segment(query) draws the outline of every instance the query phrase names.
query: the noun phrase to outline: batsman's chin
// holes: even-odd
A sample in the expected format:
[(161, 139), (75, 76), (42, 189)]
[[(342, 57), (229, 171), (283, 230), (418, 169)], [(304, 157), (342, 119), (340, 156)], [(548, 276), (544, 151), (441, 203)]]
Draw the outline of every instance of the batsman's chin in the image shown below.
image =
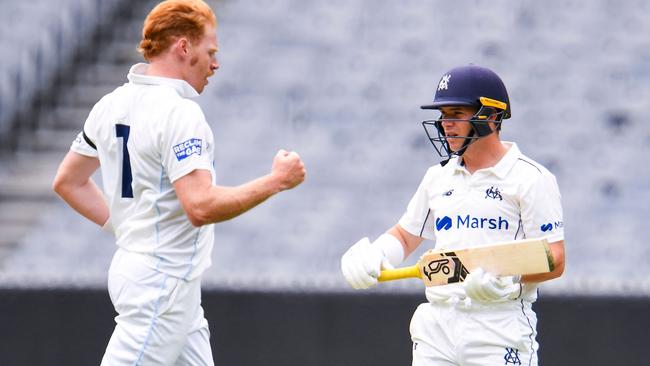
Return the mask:
[(453, 143), (449, 143), (449, 147), (452, 152), (458, 152), (462, 147), (462, 143), (454, 142)]

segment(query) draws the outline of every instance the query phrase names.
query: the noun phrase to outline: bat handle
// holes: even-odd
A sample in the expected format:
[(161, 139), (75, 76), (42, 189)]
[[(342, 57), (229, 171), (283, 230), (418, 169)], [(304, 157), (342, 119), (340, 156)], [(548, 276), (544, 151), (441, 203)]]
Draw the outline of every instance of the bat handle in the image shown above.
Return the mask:
[(382, 270), (377, 280), (381, 282), (395, 280), (409, 278), (421, 278), (421, 274), (417, 265), (412, 266), (386, 270)]

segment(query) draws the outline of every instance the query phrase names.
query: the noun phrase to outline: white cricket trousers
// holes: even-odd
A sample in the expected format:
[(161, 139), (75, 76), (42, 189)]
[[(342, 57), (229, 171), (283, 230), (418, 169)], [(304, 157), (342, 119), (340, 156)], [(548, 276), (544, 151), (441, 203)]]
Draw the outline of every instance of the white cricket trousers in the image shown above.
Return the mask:
[(516, 365), (536, 366), (538, 362), (537, 357), (538, 344), (536, 340), (536, 316), (529, 302), (519, 300), (500, 303), (495, 303), (482, 305), (478, 304), (467, 306), (462, 303), (425, 303), (420, 305), (413, 315), (410, 326), (411, 337), (413, 342), (413, 366), (471, 366)]
[(101, 365), (106, 366), (188, 365), (195, 366), (214, 366), (210, 345), (208, 324), (201, 306), (201, 297), (200, 278), (188, 281), (173, 277), (150, 268), (143, 263), (143, 255), (118, 249), (112, 261), (108, 276), (108, 288), (110, 297), (117, 313), (116, 326), (107, 346)]

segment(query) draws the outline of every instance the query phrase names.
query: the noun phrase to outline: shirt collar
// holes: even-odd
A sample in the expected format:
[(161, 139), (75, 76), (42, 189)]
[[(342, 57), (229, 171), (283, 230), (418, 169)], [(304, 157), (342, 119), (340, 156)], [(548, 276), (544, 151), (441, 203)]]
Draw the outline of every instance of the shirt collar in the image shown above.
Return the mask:
[(145, 63), (139, 63), (132, 66), (127, 77), (130, 82), (135, 84), (150, 85), (161, 85), (173, 88), (180, 96), (187, 98), (191, 98), (199, 96), (199, 93), (188, 83), (184, 80), (162, 77), (145, 75), (149, 65)]
[[(482, 171), (491, 172), (500, 178), (504, 178), (514, 165), (521, 156), (521, 153), (516, 143), (512, 142), (502, 141), (501, 143), (508, 147), (508, 151), (506, 153), (499, 161), (495, 166), (488, 168), (482, 170)], [(463, 172), (467, 173), (466, 169), (462, 163), (462, 159), (455, 157), (453, 159), (455, 173)]]
[(491, 171), (500, 178), (504, 178), (512, 168), (520, 157), (521, 157), (521, 153), (516, 143), (503, 141), (502, 144), (509, 148), (507, 152), (494, 167), (487, 170)]

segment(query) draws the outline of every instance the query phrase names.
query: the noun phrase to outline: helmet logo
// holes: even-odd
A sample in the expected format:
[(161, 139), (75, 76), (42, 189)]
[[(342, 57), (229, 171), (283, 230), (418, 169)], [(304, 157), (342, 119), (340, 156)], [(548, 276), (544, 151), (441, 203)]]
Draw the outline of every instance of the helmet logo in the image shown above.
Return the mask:
[(444, 89), (445, 90), (449, 89), (448, 88), (448, 84), (451, 76), (451, 74), (447, 74), (443, 76), (439, 83), (438, 88), (437, 90), (439, 91)]

